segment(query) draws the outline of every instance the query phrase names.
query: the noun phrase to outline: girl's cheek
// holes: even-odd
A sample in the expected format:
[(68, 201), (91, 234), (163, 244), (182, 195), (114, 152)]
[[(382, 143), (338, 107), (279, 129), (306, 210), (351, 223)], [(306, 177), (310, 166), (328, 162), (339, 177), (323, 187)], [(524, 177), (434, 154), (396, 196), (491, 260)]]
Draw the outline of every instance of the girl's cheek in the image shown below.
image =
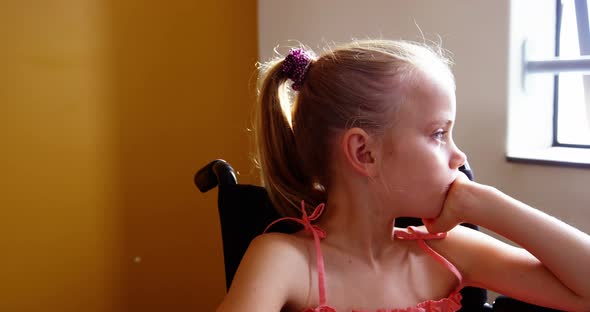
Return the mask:
[(444, 141), (443, 143), (442, 141), (437, 139), (436, 141), (437, 143), (437, 148), (435, 148), (439, 151), (441, 150), (443, 145), (444, 145)]

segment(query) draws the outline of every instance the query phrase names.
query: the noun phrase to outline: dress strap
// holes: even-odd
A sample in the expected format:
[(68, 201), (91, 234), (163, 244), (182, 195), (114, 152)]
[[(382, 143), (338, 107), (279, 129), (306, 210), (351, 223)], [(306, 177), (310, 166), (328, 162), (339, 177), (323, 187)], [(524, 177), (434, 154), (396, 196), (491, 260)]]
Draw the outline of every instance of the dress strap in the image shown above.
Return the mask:
[(314, 238), (317, 262), (319, 297), (319, 302), (320, 306), (324, 306), (326, 302), (325, 274), (323, 257), (320, 244), (320, 240), (326, 237), (326, 232), (316, 225), (314, 225), (310, 222), (319, 218), (323, 212), (325, 207), (324, 203), (319, 204), (309, 217), (307, 214), (304, 201), (302, 199), (301, 204), (302, 218), (288, 217), (284, 217), (276, 220), (269, 224), (264, 231), (264, 234), (276, 223), (286, 220), (294, 221), (304, 226), (304, 231), (311, 233)]
[(395, 239), (406, 240), (416, 240), (421, 248), (425, 251), (432, 257), (452, 272), (458, 279), (459, 283), (454, 292), (458, 292), (463, 286), (462, 279), (462, 275), (456, 267), (449, 261), (425, 243), (425, 240), (429, 240), (433, 239), (437, 240), (446, 238), (447, 234), (446, 232), (438, 233), (433, 234), (415, 227), (410, 226), (406, 229), (394, 229), (393, 236)]

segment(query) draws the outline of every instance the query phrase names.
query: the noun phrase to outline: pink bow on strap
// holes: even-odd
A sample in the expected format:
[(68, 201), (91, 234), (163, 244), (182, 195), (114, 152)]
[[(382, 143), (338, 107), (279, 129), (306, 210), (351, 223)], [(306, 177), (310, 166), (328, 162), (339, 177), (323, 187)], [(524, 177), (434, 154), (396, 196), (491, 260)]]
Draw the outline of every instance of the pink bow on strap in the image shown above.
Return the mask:
[(319, 204), (314, 210), (310, 216), (308, 216), (305, 207), (304, 199), (303, 201), (302, 199), (301, 204), (302, 218), (288, 217), (284, 217), (276, 220), (269, 224), (266, 228), (264, 232), (266, 232), (275, 224), (281, 221), (286, 220), (291, 220), (303, 225), (305, 231), (313, 234), (314, 232), (322, 239), (326, 237), (325, 231), (320, 228), (316, 225), (312, 225), (311, 221), (314, 221), (320, 217), (323, 212), (325, 207), (324, 203)]

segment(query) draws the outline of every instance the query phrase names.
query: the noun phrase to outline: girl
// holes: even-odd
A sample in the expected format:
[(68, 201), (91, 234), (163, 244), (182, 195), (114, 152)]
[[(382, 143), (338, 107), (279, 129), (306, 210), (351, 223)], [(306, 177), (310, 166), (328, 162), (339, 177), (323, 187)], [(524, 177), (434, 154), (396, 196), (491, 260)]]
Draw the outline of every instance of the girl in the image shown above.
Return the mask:
[[(447, 61), (439, 51), (414, 43), (398, 41), (355, 41), (331, 50), (316, 58), (308, 51), (293, 48), (288, 56), (265, 64), (260, 86), (257, 129), (258, 159), (264, 184), (274, 205), (283, 214), (304, 225), (304, 230), (292, 235), (273, 233), (261, 235), (252, 242), (242, 261), (229, 292), (217, 311), (457, 311), (460, 307), (460, 288), (474, 286), (493, 290), (521, 300), (544, 306), (571, 311), (590, 311), (590, 265), (590, 240), (589, 236), (491, 187), (469, 181), (458, 169), (467, 159), (453, 142), (452, 132), (455, 121), (455, 83)], [(462, 222), (478, 224), (508, 238), (524, 248), (512, 247), (480, 232), (456, 225)], [(393, 221), (401, 216), (422, 217), (425, 227), (394, 228)], [(291, 98), (293, 107), (284, 107)]]

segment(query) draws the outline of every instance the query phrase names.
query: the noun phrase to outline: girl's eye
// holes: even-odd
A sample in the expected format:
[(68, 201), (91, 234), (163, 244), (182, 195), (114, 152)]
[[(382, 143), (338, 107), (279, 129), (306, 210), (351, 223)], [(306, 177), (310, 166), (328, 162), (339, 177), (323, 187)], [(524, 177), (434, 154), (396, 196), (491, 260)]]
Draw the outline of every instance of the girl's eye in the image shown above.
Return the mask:
[(440, 141), (444, 141), (445, 138), (448, 132), (449, 131), (439, 130), (433, 134), (433, 136), (436, 140)]

